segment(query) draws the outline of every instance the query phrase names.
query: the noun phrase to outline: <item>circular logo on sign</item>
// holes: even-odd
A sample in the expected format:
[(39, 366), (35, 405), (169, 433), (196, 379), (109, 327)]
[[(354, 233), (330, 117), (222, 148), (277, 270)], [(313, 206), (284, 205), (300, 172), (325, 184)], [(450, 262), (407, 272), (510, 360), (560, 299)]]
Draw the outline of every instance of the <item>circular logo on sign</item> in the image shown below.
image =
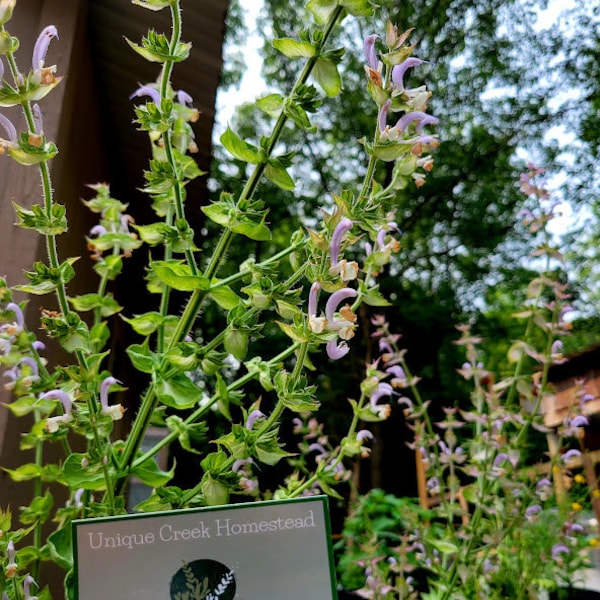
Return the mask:
[(215, 560), (209, 559), (199, 559), (185, 564), (172, 577), (170, 585), (170, 600), (233, 600), (236, 592), (236, 584), (233, 571), (223, 564)]

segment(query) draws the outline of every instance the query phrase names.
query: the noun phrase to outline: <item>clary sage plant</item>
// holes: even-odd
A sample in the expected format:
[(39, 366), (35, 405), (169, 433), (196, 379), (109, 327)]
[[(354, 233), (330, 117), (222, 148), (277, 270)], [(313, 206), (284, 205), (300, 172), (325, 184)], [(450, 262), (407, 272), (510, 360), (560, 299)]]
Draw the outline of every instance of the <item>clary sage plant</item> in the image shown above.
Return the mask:
[[(584, 569), (590, 566), (590, 548), (598, 545), (598, 525), (582, 511), (590, 500), (590, 490), (582, 471), (580, 439), (589, 423), (586, 406), (595, 397), (586, 390), (584, 381), (578, 381), (573, 403), (557, 431), (545, 427), (542, 408), (555, 402), (549, 378), (550, 366), (563, 361), (561, 338), (568, 333), (569, 296), (558, 265), (561, 257), (545, 227), (556, 214), (554, 205), (541, 180), (543, 170), (530, 165), (521, 178), (521, 190), (533, 200), (534, 209), (522, 211), (523, 225), (540, 240), (533, 256), (542, 261), (539, 275), (529, 284), (523, 309), (514, 315), (523, 323), (523, 337), (509, 348), (504, 374), (487, 369), (485, 341), (467, 326), (459, 326), (456, 343), (463, 348), (466, 361), (457, 371), (472, 387), (470, 401), (438, 411), (419, 393), (419, 378), (410, 372), (410, 359), (384, 317), (373, 318), (381, 355), (370, 375), (389, 398), (397, 394), (413, 436), (412, 446), (419, 457), (428, 500), (426, 507), (405, 500), (400, 506), (376, 492), (359, 500), (347, 520), (344, 539), (338, 543), (341, 580), (364, 598), (448, 600), (453, 599), (539, 599), (583, 584)], [(544, 434), (556, 435), (556, 448), (548, 461)], [(530, 451), (537, 437), (537, 451)]]
[[(370, 0), (312, 0), (307, 4), (315, 24), (298, 39), (275, 39), (274, 46), (291, 60), (303, 60), (305, 65), (288, 95), (270, 94), (256, 104), (273, 119), (272, 133), (253, 144), (228, 127), (220, 141), (233, 157), (250, 165), (248, 178), (239, 196), (222, 189), (220, 198), (201, 209), (219, 229), (210, 252), (199, 253), (197, 225), (186, 217), (186, 185), (201, 174), (191, 154), (195, 149), (193, 124), (199, 115), (189, 94), (170, 85), (173, 69), (190, 55), (191, 44), (182, 40), (182, 16), (178, 0), (134, 0), (140, 11), (169, 11), (172, 18), (171, 36), (151, 30), (141, 41), (127, 40), (131, 50), (159, 67), (156, 80), (131, 91), (135, 109), (135, 127), (148, 133), (152, 151), (143, 187), (157, 219), (150, 223), (133, 223), (125, 203), (113, 197), (107, 184), (92, 185), (96, 195), (85, 203), (99, 220), (86, 236), (98, 282), (96, 289), (77, 297), (68, 292), (77, 264), (73, 257), (59, 255), (56, 239), (68, 229), (65, 207), (53, 194), (50, 164), (58, 149), (44, 134), (43, 113), (63, 75), (46, 62), (47, 50), (59, 34), (51, 23), (39, 34), (30, 67), (17, 52), (19, 41), (10, 34), (10, 19), (17, 0), (0, 2), (2, 73), (0, 107), (20, 106), (25, 116), (25, 131), (20, 131), (0, 112), (2, 158), (39, 170), (42, 192), (41, 203), (28, 207), (15, 203), (17, 226), (38, 232), (46, 240), (47, 260), (35, 263), (23, 282), (0, 282), (0, 358), (5, 386), (13, 393), (8, 409), (17, 417), (32, 416), (33, 426), (22, 437), (22, 449), (34, 451), (35, 460), (9, 472), (14, 481), (33, 481), (35, 495), (17, 516), (6, 507), (0, 515), (3, 599), (48, 598), (50, 593), (39, 578), (39, 562), (51, 559), (66, 571), (66, 594), (72, 594), (71, 521), (75, 518), (124, 514), (128, 481), (135, 476), (154, 490), (135, 510), (152, 511), (227, 503), (231, 492), (261, 498), (255, 472), (291, 456), (280, 437), (280, 421), (285, 410), (303, 419), (318, 408), (318, 391), (307, 372), (312, 366), (310, 355), (324, 351), (332, 362), (345, 360), (357, 328), (356, 311), (361, 304), (386, 305), (375, 278), (399, 244), (392, 208), (395, 188), (411, 183), (421, 186), (433, 162), (427, 151), (439, 144), (431, 129), (438, 121), (426, 112), (429, 93), (424, 86), (409, 89), (403, 80), (407, 70), (420, 66), (404, 34), (389, 23), (383, 36), (370, 36), (366, 42), (366, 81), (379, 113), (372, 140), (363, 143), (369, 161), (362, 189), (338, 192), (319, 226), (295, 232), (284, 249), (262, 261), (228, 265), (228, 248), (249, 239), (262, 244), (271, 240), (267, 207), (255, 194), (263, 177), (285, 190), (294, 189), (288, 169), (294, 157), (280, 145), (281, 132), (288, 125), (312, 132), (310, 114), (320, 107), (323, 98), (313, 81), (330, 97), (340, 92), (341, 82), (337, 67), (344, 51), (327, 47), (333, 30), (345, 19), (372, 15)], [(274, 493), (275, 498), (291, 498), (317, 490), (333, 493), (346, 459), (365, 451), (369, 435), (358, 428), (363, 420), (384, 419), (388, 411), (368, 386), (352, 405), (354, 417), (343, 441), (309, 472), (288, 477)], [(147, 379), (147, 387), (138, 401), (125, 437), (118, 436), (113, 425), (124, 417), (124, 407), (114, 399), (129, 386), (108, 371), (111, 323), (119, 318), (144, 340), (125, 349), (133, 367)], [(188, 490), (169, 485), (174, 470), (161, 471), (153, 457), (174, 442), (194, 453), (193, 440), (204, 431), (204, 419), (216, 408), (231, 421), (229, 430), (214, 440), (212, 452), (198, 457), (198, 478)], [(155, 310), (141, 314), (117, 302), (110, 290), (128, 256), (153, 246), (147, 269), (147, 290), (155, 299)], [(277, 355), (256, 355), (251, 344), (268, 323), (276, 323), (289, 342)], [(199, 313), (210, 303), (223, 313), (224, 328), (207, 341), (193, 339)], [(43, 310), (39, 324), (26, 325), (27, 300), (19, 300), (22, 293), (55, 296), (55, 307)], [(47, 359), (47, 344), (59, 344), (73, 358), (70, 365), (52, 365)], [(385, 187), (372, 180), (377, 161), (393, 163), (395, 176)], [(158, 422), (168, 433), (151, 448), (141, 448), (149, 426)], [(249, 382), (263, 387), (262, 403), (248, 403), (243, 392)], [(63, 455), (57, 464), (44, 461), (44, 447), (59, 446)], [(70, 494), (66, 506), (53, 501), (54, 486), (65, 486)], [(231, 404), (240, 404), (241, 419), (232, 419)], [(281, 277), (278, 267), (286, 262), (290, 275)], [(232, 377), (230, 356), (241, 364)], [(42, 535), (42, 526), (55, 528), (49, 536)], [(180, 294), (188, 296), (181, 313)], [(360, 260), (346, 258), (350, 249)]]
[[(39, 570), (41, 561), (53, 561), (65, 571), (65, 595), (73, 596), (71, 523), (74, 518), (124, 514), (130, 478), (144, 482), (153, 492), (133, 510), (152, 511), (227, 504), (232, 494), (263, 499), (256, 473), (286, 460), (297, 468), (270, 495), (283, 499), (318, 492), (335, 494), (334, 486), (347, 478), (348, 459), (367, 453), (372, 436), (363, 423), (386, 419), (397, 389), (415, 382), (380, 318), (373, 322), (387, 356), (369, 367), (361, 388), (350, 402), (353, 419), (339, 446), (329, 447), (313, 415), (320, 406), (310, 354), (324, 353), (336, 368), (350, 350), (357, 330), (357, 310), (361, 305), (386, 306), (376, 278), (398, 248), (400, 234), (394, 219), (395, 191), (423, 184), (434, 163), (429, 151), (437, 146), (436, 118), (426, 111), (430, 93), (424, 85), (409, 88), (407, 73), (415, 74), (424, 61), (412, 55), (409, 35), (390, 24), (364, 40), (366, 87), (374, 102), (373, 138), (362, 142), (368, 162), (361, 188), (336, 191), (319, 225), (294, 232), (283, 249), (263, 260), (249, 259), (233, 265), (227, 251), (239, 243), (270, 243), (269, 208), (255, 194), (264, 177), (286, 191), (295, 189), (289, 170), (295, 157), (282, 146), (281, 133), (287, 126), (315, 134), (310, 118), (324, 99), (342, 91), (338, 66), (344, 51), (328, 46), (333, 29), (346, 19), (372, 16), (371, 0), (309, 0), (307, 7), (314, 23), (297, 38), (274, 39), (274, 46), (289, 59), (303, 61), (304, 67), (287, 95), (272, 93), (256, 101), (257, 107), (273, 119), (271, 134), (252, 143), (228, 127), (219, 140), (234, 158), (248, 165), (248, 176), (239, 195), (222, 189), (219, 199), (201, 208), (219, 234), (197, 247), (201, 227), (186, 217), (187, 183), (203, 175), (192, 157), (195, 147), (193, 125), (199, 115), (188, 92), (172, 88), (172, 70), (194, 50), (183, 38), (179, 0), (132, 0), (140, 11), (168, 11), (172, 18), (171, 35), (151, 31), (141, 40), (126, 40), (133, 51), (157, 66), (157, 78), (132, 91), (137, 129), (147, 132), (152, 151), (143, 189), (157, 217), (153, 223), (133, 223), (125, 203), (113, 197), (107, 184), (91, 185), (96, 195), (85, 203), (99, 221), (86, 235), (98, 282), (96, 289), (74, 297), (68, 288), (78, 266), (75, 258), (59, 255), (56, 239), (68, 229), (65, 206), (53, 194), (50, 164), (58, 149), (44, 134), (43, 113), (63, 75), (46, 62), (47, 49), (59, 35), (51, 23), (39, 34), (30, 67), (18, 53), (18, 40), (10, 34), (10, 19), (17, 0), (0, 0), (0, 107), (21, 106), (26, 128), (21, 132), (0, 112), (2, 158), (39, 171), (42, 193), (40, 203), (27, 207), (15, 202), (17, 225), (45, 237), (47, 260), (34, 263), (24, 282), (0, 281), (0, 359), (5, 387), (13, 394), (7, 409), (17, 418), (28, 416), (33, 424), (22, 436), (22, 450), (33, 451), (34, 460), (8, 472), (15, 481), (33, 481), (34, 496), (16, 515), (6, 506), (0, 513), (0, 581), (3, 600), (51, 597)], [(464, 536), (455, 533), (438, 543), (442, 559), (427, 555), (448, 599), (465, 578), (464, 568), (476, 552), (494, 567), (501, 559), (479, 541), (498, 532), (479, 525), (503, 520), (499, 510), (492, 514), (480, 500), (494, 495), (518, 463), (512, 448), (501, 442), (501, 431), (516, 424), (502, 405), (500, 390), (491, 397), (483, 388), (472, 339), (466, 332), (463, 338), (476, 391), (476, 436), (469, 442), (479, 461), (474, 466), (472, 528), (483, 533)], [(196, 439), (204, 434), (206, 418), (217, 410), (230, 424), (197, 459), (197, 478), (187, 490), (170, 484), (174, 470), (162, 471), (154, 459), (160, 451), (176, 443), (193, 454)], [(444, 464), (442, 470), (459, 468), (460, 452), (452, 432), (459, 416), (451, 411), (441, 436), (424, 424), (427, 404), (401, 398), (414, 407), (415, 447), (429, 463)], [(109, 342), (114, 321), (123, 321), (142, 340), (125, 349), (132, 366), (148, 383), (141, 397), (126, 401), (133, 408), (128, 415), (117, 398), (127, 393), (128, 383), (109, 372)], [(133, 307), (119, 305), (110, 290), (132, 252), (148, 254), (147, 293), (155, 299), (155, 309), (138, 315)], [(311, 469), (288, 450), (279, 430), (285, 411), (304, 438), (304, 450), (318, 456)], [(258, 355), (253, 344), (269, 324), (278, 327), (289, 343), (275, 355)], [(223, 327), (210, 340), (194, 336), (199, 314), (209, 306), (222, 314)], [(22, 294), (47, 295), (56, 299), (35, 324)], [(507, 508), (509, 517), (533, 511), (533, 498), (515, 495)], [(46, 360), (57, 343), (73, 358), (70, 364), (55, 365)], [(143, 446), (150, 425), (163, 425), (166, 434), (151, 447)], [(452, 531), (455, 484), (443, 505), (447, 531)], [(374, 572), (370, 575), (371, 597), (384, 597), (399, 581), (393, 572), (381, 594), (373, 585)], [(390, 177), (384, 184), (373, 177), (379, 161), (390, 163)], [(63, 454), (56, 464), (44, 460), (46, 446), (57, 446)], [(69, 492), (67, 504), (56, 504), (53, 491), (62, 486)], [(261, 388), (261, 401), (251, 401), (245, 391), (249, 385)], [(524, 391), (515, 380), (504, 393), (513, 396)], [(485, 569), (477, 567), (471, 576), (479, 581)], [(127, 416), (131, 427), (113, 427)], [(516, 530), (510, 518), (502, 531)], [(524, 425), (533, 424), (533, 416), (524, 416)]]

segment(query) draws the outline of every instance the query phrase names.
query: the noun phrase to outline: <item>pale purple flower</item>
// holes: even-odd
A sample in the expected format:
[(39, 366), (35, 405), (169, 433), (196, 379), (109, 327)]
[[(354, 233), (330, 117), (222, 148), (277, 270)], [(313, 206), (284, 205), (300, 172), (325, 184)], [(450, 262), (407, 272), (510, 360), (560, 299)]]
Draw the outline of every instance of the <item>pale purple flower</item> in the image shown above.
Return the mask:
[(192, 96), (183, 90), (178, 90), (176, 93), (177, 102), (185, 106), (191, 106), (193, 102), (193, 100)]
[(24, 594), (25, 596), (25, 600), (34, 600), (35, 597), (30, 595), (30, 589), (31, 585), (35, 585), (37, 588), (37, 584), (35, 580), (29, 575), (27, 575), (23, 583)]
[(266, 417), (263, 412), (255, 408), (248, 416), (246, 422), (246, 429), (251, 430), (253, 429), (254, 424), (257, 420), (262, 418), (266, 418)]
[(429, 478), (426, 483), (427, 490), (428, 490), (430, 494), (435, 495), (439, 494), (441, 490), (440, 482), (439, 481), (438, 477), (433, 477)]
[(48, 418), (46, 422), (46, 429), (51, 433), (57, 432), (61, 424), (66, 424), (72, 420), (72, 402), (68, 394), (62, 390), (58, 389), (54, 389), (40, 395), (40, 399), (45, 400), (53, 399), (60, 400), (63, 408), (63, 414)]
[(402, 92), (405, 91), (404, 82), (404, 76), (407, 70), (414, 67), (418, 66), (424, 63), (426, 61), (413, 57), (409, 57), (399, 65), (394, 66), (392, 70), (392, 79), (395, 89)]
[(17, 142), (17, 132), (15, 127), (13, 123), (4, 115), (0, 112), (0, 124), (6, 132), (6, 139), (0, 138), (0, 147), (7, 146), (11, 146)]
[(509, 462), (509, 458), (507, 454), (505, 453), (498, 453), (494, 460), (493, 465), (493, 467), (497, 467), (503, 462)]
[(372, 432), (368, 430), (364, 429), (357, 431), (357, 441), (361, 442), (367, 440), (369, 441), (374, 439), (374, 436)]
[(364, 49), (367, 63), (370, 68), (374, 70), (378, 70), (378, 61), (377, 54), (375, 48), (375, 41), (380, 37), (376, 34), (371, 34), (364, 39)]
[(401, 131), (405, 131), (409, 124), (416, 121), (417, 122), (416, 129), (417, 133), (421, 134), (425, 125), (436, 125), (439, 123), (439, 119), (422, 111), (412, 111), (402, 116), (396, 123), (395, 127)]
[(562, 554), (567, 554), (570, 552), (569, 548), (565, 545), (560, 543), (553, 545), (551, 552), (553, 560), (554, 559), (560, 559)]
[(247, 458), (243, 459), (238, 459), (233, 463), (232, 467), (232, 471), (236, 473), (240, 473), (238, 472), (245, 466), (253, 463), (253, 462), (252, 458)]
[(311, 286), (309, 293), (308, 304), (308, 313), (309, 317), (316, 317), (318, 297), (318, 293), (321, 287), (318, 282), (314, 282)]
[(400, 365), (393, 365), (385, 369), (386, 373), (391, 375), (395, 378), (402, 379), (406, 379), (406, 375), (404, 370), (403, 369)]
[(45, 344), (41, 341), (39, 340), (35, 340), (32, 344), (32, 348), (37, 351), (42, 351), (46, 349), (46, 348)]
[(83, 505), (81, 499), (84, 493), (84, 488), (78, 488), (75, 493), (74, 496), (74, 506), (80, 509)]
[(25, 364), (29, 366), (32, 372), (32, 373), (27, 379), (31, 381), (39, 379), (39, 368), (37, 363), (32, 357), (26, 356), (19, 361), (19, 365)]
[(18, 304), (11, 302), (7, 304), (6, 309), (8, 311), (12, 311), (15, 315), (15, 323), (19, 331), (23, 330), (25, 322), (23, 313), (21, 309)]
[(43, 115), (39, 104), (35, 103), (32, 107), (33, 116), (34, 122), (35, 132), (40, 135), (43, 135)]
[(8, 563), (7, 570), (12, 568), (13, 569), (17, 569), (16, 558), (16, 552), (14, 543), (11, 539), (7, 545), (7, 550), (6, 548)]
[(573, 459), (581, 456), (581, 452), (579, 450), (575, 449), (571, 449), (566, 452), (562, 455), (562, 459), (565, 463)]
[(533, 518), (539, 514), (542, 510), (542, 507), (538, 504), (533, 504), (526, 509), (525, 513), (525, 517), (529, 519)]
[(585, 530), (583, 526), (581, 524), (577, 523), (567, 523), (566, 526), (567, 534), (574, 534), (583, 533)]
[(104, 379), (101, 385), (100, 394), (100, 398), (102, 409), (102, 413), (109, 415), (113, 421), (119, 420), (122, 418), (124, 411), (121, 404), (109, 405), (108, 400), (108, 391), (110, 387), (115, 384), (121, 384), (122, 382), (111, 376)]
[(553, 355), (557, 354), (561, 354), (564, 346), (562, 341), (561, 340), (558, 340), (554, 341), (551, 347), (551, 352)]
[(331, 265), (332, 267), (338, 265), (338, 260), (341, 243), (343, 237), (346, 232), (352, 229), (353, 225), (352, 221), (344, 216), (336, 227), (333, 233), (330, 245), (330, 251)]
[(60, 389), (55, 389), (44, 393), (40, 395), (40, 399), (55, 399), (60, 401), (62, 405), (65, 415), (71, 415), (72, 407), (72, 402), (68, 394), (64, 391)]
[(343, 307), (340, 311), (340, 318), (334, 318), (335, 313), (340, 303), (347, 299), (356, 297), (359, 293), (355, 290), (347, 287), (336, 291), (330, 296), (326, 304), (325, 311), (325, 316), (327, 320), (328, 328), (332, 331), (336, 331), (341, 338), (347, 340), (353, 336), (353, 331), (355, 316), (349, 307)]
[(380, 352), (383, 353), (393, 354), (393, 352), (394, 352), (392, 347), (388, 341), (383, 338), (379, 340), (378, 347)]
[(588, 418), (583, 415), (578, 415), (571, 419), (569, 425), (573, 428), (587, 427), (589, 424)]
[(13, 389), (16, 382), (19, 376), (18, 369), (16, 366), (11, 369), (6, 370), (3, 374), (4, 377), (10, 380), (10, 381), (4, 384), (4, 389), (9, 390)]
[(552, 490), (552, 485), (551, 481), (547, 478), (543, 478), (538, 481), (536, 488), (536, 492), (540, 499), (544, 501), (550, 497)]
[(391, 105), (391, 100), (387, 99), (381, 107), (379, 111), (378, 120), (378, 125), (380, 133), (384, 133), (386, 129), (387, 125), (387, 116), (389, 109)]
[(97, 224), (90, 229), (89, 234), (91, 236), (100, 236), (106, 234), (107, 232), (106, 228), (100, 224)]
[(41, 70), (45, 65), (46, 56), (50, 42), (55, 38), (58, 39), (58, 33), (56, 27), (51, 24), (42, 30), (35, 44), (32, 56), (32, 68), (34, 72)]
[(327, 456), (327, 451), (322, 444), (316, 442), (309, 445), (308, 450), (310, 452), (317, 452), (316, 460), (318, 461), (321, 460)]
[(586, 403), (594, 400), (594, 396), (591, 394), (587, 393), (583, 395), (580, 401), (581, 406), (582, 405)]
[(331, 360), (338, 360), (344, 357), (349, 351), (349, 347), (347, 343), (343, 341), (339, 343), (336, 342), (336, 340), (330, 340), (326, 345), (326, 352), (328, 356)]
[(5, 69), (4, 64), (1, 58), (0, 59), (0, 82), (3, 78)]
[(160, 105), (161, 101), (160, 93), (154, 88), (148, 85), (140, 85), (129, 97), (130, 100), (136, 97), (149, 96), (154, 103), (158, 106)]
[(381, 382), (373, 392), (370, 397), (371, 404), (376, 404), (378, 400), (382, 397), (387, 396), (392, 396), (393, 392), (393, 388), (389, 383)]

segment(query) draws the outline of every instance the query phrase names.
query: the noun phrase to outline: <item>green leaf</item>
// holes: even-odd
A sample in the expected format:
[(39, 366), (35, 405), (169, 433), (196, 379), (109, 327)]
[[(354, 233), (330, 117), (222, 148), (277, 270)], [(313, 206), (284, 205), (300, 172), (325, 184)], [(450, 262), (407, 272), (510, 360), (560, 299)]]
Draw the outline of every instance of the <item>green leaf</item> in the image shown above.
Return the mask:
[(172, 415), (166, 418), (166, 423), (170, 431), (176, 435), (179, 442), (183, 449), (189, 452), (197, 454), (203, 454), (195, 448), (190, 443), (194, 441), (205, 439), (208, 429), (205, 423), (186, 424), (178, 415)]
[(146, 339), (143, 344), (135, 344), (128, 347), (126, 351), (134, 367), (139, 371), (150, 374), (153, 373), (158, 366), (159, 362), (158, 357), (149, 350), (148, 344), (148, 340)]
[(191, 381), (189, 377), (183, 373), (177, 373), (171, 377), (159, 380), (156, 387), (159, 401), (163, 404), (169, 407), (179, 409), (189, 409), (196, 405), (199, 400), (203, 397), (203, 391)]
[(160, 222), (147, 225), (135, 225), (135, 228), (142, 240), (149, 245), (153, 245), (162, 244), (170, 230), (169, 226), (165, 223)]
[(97, 263), (94, 265), (94, 269), (99, 276), (102, 277), (106, 276), (109, 280), (113, 280), (122, 272), (123, 262), (121, 255), (109, 255), (99, 259)]
[(230, 310), (236, 307), (241, 301), (239, 297), (230, 287), (223, 285), (218, 285), (218, 280), (213, 279), (213, 281), (209, 290), (209, 296), (222, 308), (226, 310)]
[(317, 50), (313, 45), (308, 42), (301, 41), (290, 38), (281, 38), (273, 40), (273, 46), (280, 52), (289, 58), (310, 58), (316, 55)]
[(290, 337), (293, 341), (303, 343), (309, 340), (308, 339), (304, 331), (303, 331), (298, 327), (278, 321), (276, 321), (277, 324), (288, 337)]
[(348, 12), (354, 16), (364, 17), (368, 17), (373, 15), (373, 7), (370, 0), (340, 0), (340, 5), (344, 7)]
[(36, 284), (25, 284), (13, 286), (15, 290), (30, 294), (39, 295), (45, 295), (52, 292), (56, 290), (57, 286), (56, 284), (50, 281), (43, 281)]
[(329, 19), (330, 16), (337, 7), (338, 3), (337, 0), (310, 0), (307, 5), (307, 9), (312, 13), (318, 25), (325, 25)]
[(296, 383), (287, 371), (279, 371), (273, 379), (274, 386), (277, 393), (278, 397), (285, 407), (295, 412), (306, 412), (315, 410), (319, 408), (320, 404), (315, 397), (315, 386), (311, 386), (307, 385), (305, 379), (301, 376)]
[(317, 60), (312, 75), (322, 88), (325, 93), (330, 97), (334, 97), (339, 94), (342, 88), (342, 82), (336, 65), (332, 60), (322, 57)]
[(166, 7), (175, 5), (174, 4), (173, 0), (132, 0), (132, 4), (137, 5), (152, 11), (159, 11)]
[(188, 58), (191, 44), (182, 42), (178, 43), (173, 53), (170, 52), (169, 43), (164, 34), (157, 34), (152, 30), (148, 32), (148, 36), (143, 38), (141, 46), (133, 42), (126, 37), (125, 40), (133, 50), (148, 61), (153, 62), (163, 63), (167, 61), (179, 62)]
[(65, 232), (67, 228), (66, 210), (64, 206), (59, 204), (53, 205), (49, 216), (43, 207), (39, 205), (33, 205), (30, 210), (24, 208), (13, 202), (14, 208), (17, 214), (17, 225), (23, 228), (34, 230), (43, 235), (59, 235)]
[[(75, 489), (82, 488), (88, 490), (100, 490), (105, 489), (105, 480), (102, 465), (97, 463), (93, 464), (89, 464), (89, 459), (86, 454), (72, 453), (67, 459), (64, 464), (63, 471), (65, 479), (71, 489)], [(108, 465), (108, 467), (114, 477), (114, 469)]]
[(284, 111), (287, 116), (295, 122), (298, 126), (307, 131), (313, 132), (317, 130), (311, 123), (304, 108), (295, 103), (290, 102), (285, 105)]
[(234, 232), (240, 234), (257, 241), (269, 241), (271, 238), (271, 233), (268, 227), (264, 223), (264, 218), (260, 222), (244, 221), (230, 228)]
[(28, 525), (38, 522), (45, 523), (49, 517), (54, 504), (54, 499), (49, 490), (44, 495), (34, 497), (29, 506), (21, 507), (21, 514), (20, 519), (23, 524)]
[(428, 541), (440, 552), (443, 554), (456, 554), (458, 551), (458, 546), (452, 542), (442, 539), (429, 539)]
[(28, 144), (20, 143), (19, 146), (13, 146), (9, 147), (9, 154), (18, 163), (25, 166), (30, 166), (51, 160), (58, 152), (58, 149), (55, 144), (51, 142), (47, 142), (39, 147)]
[(207, 289), (209, 286), (209, 280), (203, 276), (197, 275), (192, 275), (190, 267), (185, 263), (173, 261), (154, 261), (151, 265), (151, 269), (155, 276), (164, 284), (176, 290), (183, 291), (193, 291), (201, 289)]
[(122, 319), (130, 325), (136, 333), (146, 336), (150, 335), (156, 331), (163, 321), (163, 317), (158, 311), (152, 311), (130, 318), (122, 317)]
[(232, 208), (220, 202), (216, 202), (207, 206), (203, 206), (201, 209), (206, 216), (214, 222), (224, 227), (228, 227), (231, 217)]
[(279, 160), (277, 158), (269, 160), (265, 168), (265, 176), (283, 190), (290, 191), (295, 190), (295, 184), (293, 180)]
[(281, 113), (283, 109), (284, 102), (284, 98), (280, 94), (274, 93), (266, 96), (257, 100), (256, 104), (258, 108), (270, 116), (274, 118), (278, 118)]
[(80, 312), (83, 312), (100, 308), (101, 317), (107, 317), (120, 312), (122, 308), (111, 295), (101, 296), (97, 294), (91, 293), (68, 299), (75, 309)]
[(42, 471), (42, 467), (33, 463), (28, 463), (21, 466), (14, 470), (6, 468), (2, 469), (8, 473), (12, 480), (16, 482), (21, 482), (30, 480), (36, 478), (41, 477)]
[(412, 145), (411, 143), (389, 141), (381, 142), (373, 146), (369, 144), (365, 144), (366, 150), (376, 158), (386, 162), (391, 162), (410, 152)]
[(163, 486), (171, 480), (175, 471), (175, 463), (170, 471), (166, 472), (160, 469), (154, 459), (148, 459), (140, 465), (131, 467), (131, 474), (141, 480), (145, 484), (151, 487), (156, 487)]
[(201, 485), (201, 490), (206, 502), (207, 506), (218, 506), (227, 504), (229, 497), (229, 489), (221, 481), (214, 479), (207, 474), (204, 475)]
[(69, 521), (59, 529), (50, 534), (47, 539), (51, 555), (53, 562), (65, 570), (70, 570), (73, 566), (73, 554), (72, 539), (71, 522)]
[(231, 128), (227, 127), (226, 131), (221, 136), (220, 140), (223, 145), (236, 159), (253, 164), (257, 164), (261, 162), (263, 157), (259, 148), (241, 139)]

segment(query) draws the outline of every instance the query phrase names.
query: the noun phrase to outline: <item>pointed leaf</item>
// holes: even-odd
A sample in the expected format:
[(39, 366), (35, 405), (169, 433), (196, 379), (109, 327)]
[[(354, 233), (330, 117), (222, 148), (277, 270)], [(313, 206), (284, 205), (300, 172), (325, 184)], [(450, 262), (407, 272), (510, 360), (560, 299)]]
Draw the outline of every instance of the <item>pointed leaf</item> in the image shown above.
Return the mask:
[(316, 49), (312, 44), (290, 38), (280, 38), (273, 41), (273, 46), (280, 52), (289, 58), (310, 58), (316, 55)]
[(290, 191), (295, 190), (295, 184), (293, 180), (286, 170), (277, 159), (271, 159), (265, 167), (265, 176), (283, 190)]
[(241, 139), (231, 128), (227, 127), (226, 131), (222, 135), (220, 140), (223, 145), (236, 159), (253, 164), (257, 164), (261, 162), (262, 154), (259, 148)]
[(342, 88), (342, 83), (336, 64), (331, 60), (324, 58), (319, 58), (316, 62), (312, 75), (329, 97), (333, 97), (339, 94)]
[(197, 404), (203, 396), (202, 390), (192, 382), (190, 378), (183, 373), (179, 373), (167, 379), (160, 379), (157, 385), (157, 395), (161, 403), (169, 407), (179, 409), (186, 409), (191, 408)]

